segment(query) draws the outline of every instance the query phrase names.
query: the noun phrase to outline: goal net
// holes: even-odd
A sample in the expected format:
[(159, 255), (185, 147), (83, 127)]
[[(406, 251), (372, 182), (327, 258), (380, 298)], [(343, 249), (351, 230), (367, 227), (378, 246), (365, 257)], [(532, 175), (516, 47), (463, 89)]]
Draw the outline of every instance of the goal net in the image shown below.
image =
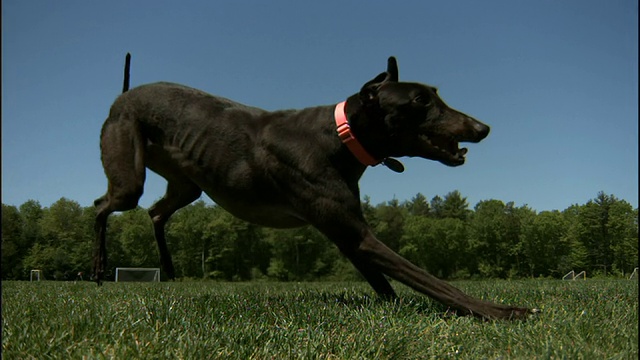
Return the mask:
[(116, 268), (115, 281), (118, 282), (160, 282), (160, 268)]

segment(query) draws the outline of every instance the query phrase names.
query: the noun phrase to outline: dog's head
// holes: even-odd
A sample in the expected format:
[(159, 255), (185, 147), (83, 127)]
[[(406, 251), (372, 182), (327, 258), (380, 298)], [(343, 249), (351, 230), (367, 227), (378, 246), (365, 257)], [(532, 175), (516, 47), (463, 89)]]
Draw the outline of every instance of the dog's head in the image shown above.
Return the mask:
[(385, 136), (374, 140), (380, 145), (380, 141), (385, 142), (384, 148), (385, 156), (415, 156), (438, 161), (449, 166), (458, 166), (464, 163), (467, 149), (458, 147), (460, 142), (478, 143), (488, 135), (490, 128), (477, 120), (448, 106), (438, 95), (436, 88), (423, 84), (398, 81), (398, 70), (395, 58), (391, 56), (388, 61), (388, 69), (363, 86), (358, 96), (367, 119), (377, 123), (377, 126), (370, 126), (386, 132)]

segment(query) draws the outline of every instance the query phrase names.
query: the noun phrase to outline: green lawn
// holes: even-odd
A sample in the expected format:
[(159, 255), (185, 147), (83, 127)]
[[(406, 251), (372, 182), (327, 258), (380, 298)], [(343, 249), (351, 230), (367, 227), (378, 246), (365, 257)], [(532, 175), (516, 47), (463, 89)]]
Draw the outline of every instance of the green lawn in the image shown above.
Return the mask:
[(366, 283), (227, 283), (205, 282), (145, 283), (107, 283), (101, 288), (90, 282), (2, 282), (2, 359), (9, 359), (97, 359), (216, 359), (426, 359), (448, 357), (469, 359), (638, 359), (638, 281), (589, 279), (585, 281), (540, 280), (455, 282), (455, 285), (471, 294), (489, 300), (540, 308), (543, 313), (528, 321), (503, 321), (485, 322), (474, 318), (449, 316), (442, 306), (394, 282), (401, 299), (396, 302), (379, 301)]

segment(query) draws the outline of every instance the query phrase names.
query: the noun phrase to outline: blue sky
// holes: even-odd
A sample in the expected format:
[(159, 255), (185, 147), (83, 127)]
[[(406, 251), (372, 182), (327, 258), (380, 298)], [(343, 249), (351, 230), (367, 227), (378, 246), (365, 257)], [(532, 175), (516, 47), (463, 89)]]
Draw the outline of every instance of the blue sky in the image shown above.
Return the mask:
[[(132, 52), (131, 86), (163, 80), (181, 83), (250, 105), (272, 110), (338, 103), (360, 89), (361, 85), (385, 69), (388, 55), (398, 58), (400, 79), (437, 85), (444, 100), (451, 106), (492, 126), (491, 135), (480, 144), (470, 144), (466, 165), (454, 168), (419, 158), (404, 158), (406, 172), (398, 175), (381, 166), (368, 169), (361, 181), (361, 192), (377, 204), (395, 198), (403, 202), (422, 192), (428, 199), (458, 189), (473, 207), (479, 200), (496, 199), (539, 210), (562, 210), (573, 204), (584, 204), (602, 190), (638, 206), (638, 4), (636, 0), (446, 1), (171, 1), (2, 1), (2, 203), (18, 206), (31, 198), (48, 207), (63, 196), (88, 206), (105, 192), (107, 183), (100, 163), (99, 132), (111, 104), (121, 91), (125, 53)], [(140, 206), (147, 207), (164, 194), (165, 181), (150, 174)]]

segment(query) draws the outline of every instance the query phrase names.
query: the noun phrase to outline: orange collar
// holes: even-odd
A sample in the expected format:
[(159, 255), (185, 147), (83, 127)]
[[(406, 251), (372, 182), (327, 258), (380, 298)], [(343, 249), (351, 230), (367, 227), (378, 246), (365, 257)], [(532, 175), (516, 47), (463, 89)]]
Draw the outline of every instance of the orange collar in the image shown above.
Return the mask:
[(373, 166), (379, 164), (380, 162), (370, 155), (363, 147), (352, 132), (346, 116), (345, 109), (346, 101), (336, 104), (334, 115), (337, 127), (337, 132), (341, 140), (358, 160), (364, 165)]

